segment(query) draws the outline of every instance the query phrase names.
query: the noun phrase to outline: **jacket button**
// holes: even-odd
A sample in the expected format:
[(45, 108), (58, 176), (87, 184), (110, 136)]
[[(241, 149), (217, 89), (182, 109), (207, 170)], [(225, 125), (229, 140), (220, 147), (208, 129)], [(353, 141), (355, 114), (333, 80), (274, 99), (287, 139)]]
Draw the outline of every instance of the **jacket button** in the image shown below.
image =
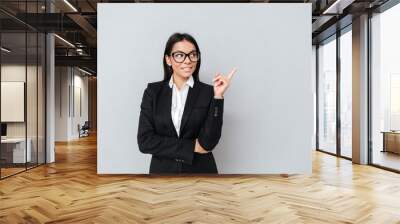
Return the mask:
[(218, 107), (215, 107), (214, 110), (214, 117), (217, 117), (218, 115)]

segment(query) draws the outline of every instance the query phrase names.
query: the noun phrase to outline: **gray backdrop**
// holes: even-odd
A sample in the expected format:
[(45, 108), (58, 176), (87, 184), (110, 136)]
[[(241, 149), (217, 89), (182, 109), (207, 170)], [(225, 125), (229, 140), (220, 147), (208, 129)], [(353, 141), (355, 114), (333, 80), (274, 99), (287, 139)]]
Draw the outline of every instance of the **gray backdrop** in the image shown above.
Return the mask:
[(230, 3), (192, 4), (183, 3), (167, 4), (146, 3), (126, 4), (105, 3), (98, 6), (98, 174), (137, 174), (148, 173), (151, 156), (140, 153), (136, 139), (141, 99), (148, 82), (158, 81), (163, 79), (162, 61), (165, 44), (169, 36), (175, 32), (188, 32), (197, 39), (202, 55), (202, 63), (200, 71), (200, 80), (210, 84), (215, 73), (220, 72), (226, 74), (236, 65), (238, 69), (225, 96), (223, 133), (219, 145), (213, 150), (219, 171), (224, 174), (311, 173), (311, 164), (313, 129), (313, 90), (311, 70), (311, 4)]

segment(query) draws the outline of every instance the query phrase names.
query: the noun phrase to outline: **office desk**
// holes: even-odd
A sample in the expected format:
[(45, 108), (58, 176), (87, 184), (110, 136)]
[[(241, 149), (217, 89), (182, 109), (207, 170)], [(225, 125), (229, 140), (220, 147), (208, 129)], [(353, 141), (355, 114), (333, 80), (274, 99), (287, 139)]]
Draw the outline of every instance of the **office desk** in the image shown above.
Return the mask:
[(31, 162), (31, 148), (32, 142), (30, 138), (27, 138), (27, 142), (26, 153), (25, 152), (25, 138), (8, 138), (4, 139), (1, 139), (1, 153), (2, 159), (5, 159), (6, 163), (20, 163)]
[(390, 152), (400, 154), (400, 132), (385, 131), (380, 133), (383, 133), (383, 148), (382, 152)]

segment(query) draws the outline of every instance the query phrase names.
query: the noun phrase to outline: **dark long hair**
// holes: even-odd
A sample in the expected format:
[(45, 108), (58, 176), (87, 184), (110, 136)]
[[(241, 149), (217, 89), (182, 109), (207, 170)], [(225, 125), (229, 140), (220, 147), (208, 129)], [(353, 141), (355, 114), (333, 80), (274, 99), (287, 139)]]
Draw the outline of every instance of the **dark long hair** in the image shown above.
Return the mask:
[[(172, 67), (168, 66), (168, 65), (165, 58), (166, 55), (170, 56), (173, 47), (175, 43), (185, 40), (192, 43), (195, 47), (197, 52), (200, 54), (200, 51), (198, 45), (196, 41), (190, 34), (184, 33), (173, 33), (169, 38), (166, 44), (166, 45), (163, 57), (164, 78), (164, 81), (168, 81), (173, 73), (173, 71)], [(197, 62), (196, 68), (192, 75), (195, 81), (199, 81), (199, 71), (201, 63), (201, 56)]]

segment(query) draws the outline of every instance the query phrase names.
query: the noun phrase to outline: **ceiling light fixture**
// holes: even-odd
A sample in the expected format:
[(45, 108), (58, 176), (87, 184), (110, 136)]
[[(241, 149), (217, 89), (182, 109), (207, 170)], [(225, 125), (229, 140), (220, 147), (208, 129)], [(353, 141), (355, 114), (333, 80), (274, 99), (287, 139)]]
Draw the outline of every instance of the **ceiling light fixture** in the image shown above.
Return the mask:
[(1, 47), (1, 51), (3, 51), (7, 53), (10, 53), (12, 51), (4, 47)]
[(92, 74), (87, 71), (82, 69), (78, 67), (78, 71), (79, 70), (84, 73), (90, 75), (88, 76), (92, 76)]
[(60, 36), (56, 34), (54, 34), (56, 37), (68, 45), (74, 48), (75, 48), (75, 45), (74, 45), (65, 39)]
[(356, 0), (337, 0), (327, 8), (322, 14), (342, 14), (344, 9), (353, 3)]
[(73, 11), (78, 12), (78, 10), (69, 2), (67, 1), (69, 0), (64, 0), (64, 3), (68, 5)]

